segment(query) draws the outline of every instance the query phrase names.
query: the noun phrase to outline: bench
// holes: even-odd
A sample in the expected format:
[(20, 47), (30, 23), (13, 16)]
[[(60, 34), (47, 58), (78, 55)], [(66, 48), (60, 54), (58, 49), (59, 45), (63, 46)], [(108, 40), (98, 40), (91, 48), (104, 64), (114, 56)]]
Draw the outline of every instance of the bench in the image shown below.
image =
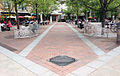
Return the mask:
[(34, 29), (34, 33), (32, 29), (32, 24), (30, 24), (30, 25), (26, 27), (24, 26), (23, 26), (19, 29), (14, 30), (14, 38), (30, 38), (38, 35), (39, 33), (39, 29), (35, 30)]

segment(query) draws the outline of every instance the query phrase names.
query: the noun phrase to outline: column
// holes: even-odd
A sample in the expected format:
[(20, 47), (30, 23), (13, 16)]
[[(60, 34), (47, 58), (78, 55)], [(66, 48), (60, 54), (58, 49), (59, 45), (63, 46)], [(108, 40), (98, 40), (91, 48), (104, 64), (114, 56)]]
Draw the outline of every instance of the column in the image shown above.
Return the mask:
[(50, 17), (50, 23), (52, 23), (52, 14)]
[(43, 18), (41, 13), (40, 16), (41, 22), (43, 22)]

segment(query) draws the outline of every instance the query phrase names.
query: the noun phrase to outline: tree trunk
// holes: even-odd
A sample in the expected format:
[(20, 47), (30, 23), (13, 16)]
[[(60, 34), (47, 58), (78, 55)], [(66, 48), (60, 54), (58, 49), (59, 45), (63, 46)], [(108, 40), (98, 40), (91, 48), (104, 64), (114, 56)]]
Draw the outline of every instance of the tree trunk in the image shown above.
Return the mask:
[(10, 14), (11, 16), (10, 4), (11, 3), (7, 2), (8, 6), (9, 11), (8, 9), (9, 12), (9, 16), (10, 22), (11, 22)]
[(88, 20), (88, 12), (86, 11), (84, 12), (85, 16), (85, 19)]
[(10, 7), (9, 10), (9, 18), (11, 23), (11, 17), (10, 19), (11, 14)]
[(104, 30), (105, 24), (106, 12), (104, 9), (102, 12), (101, 10), (100, 18), (101, 16), (101, 20), (100, 20), (102, 23), (102, 30), (101, 35), (104, 35)]
[(76, 18), (78, 21), (78, 9), (77, 12)]
[(38, 4), (36, 2), (36, 18), (39, 23), (38, 16), (38, 8), (37, 10)]
[(17, 7), (17, 1), (15, 0), (15, 9), (17, 22), (17, 29), (20, 29), (19, 24), (18, 12)]

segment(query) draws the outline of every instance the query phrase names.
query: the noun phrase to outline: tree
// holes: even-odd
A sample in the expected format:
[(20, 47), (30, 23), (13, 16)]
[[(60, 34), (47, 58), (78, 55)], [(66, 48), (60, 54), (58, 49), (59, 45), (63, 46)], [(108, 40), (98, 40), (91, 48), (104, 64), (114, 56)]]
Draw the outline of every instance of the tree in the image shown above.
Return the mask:
[[(0, 0), (1, 3), (0, 4), (2, 5), (1, 9), (8, 12), (9, 14), (9, 18), (10, 18), (11, 12), (13, 9), (13, 5), (11, 1), (12, 0)], [(11, 20), (12, 19), (10, 19), (10, 20)]]
[(74, 15), (75, 14), (76, 15), (76, 19), (78, 19), (78, 15), (81, 14), (81, 7), (82, 9), (81, 3), (77, 0), (66, 0), (66, 4), (68, 7), (68, 11), (67, 9), (69, 15), (70, 14)]
[(50, 12), (57, 8), (53, 7), (54, 4), (56, 4), (56, 0), (34, 0), (32, 1), (31, 2), (32, 8), (32, 12), (36, 12), (36, 17), (38, 13), (40, 13), (46, 15), (50, 13), (52, 13)]
[[(102, 27), (104, 28), (105, 21), (106, 15), (107, 12), (118, 8), (120, 7), (120, 0), (78, 0), (81, 1), (82, 5), (95, 11), (99, 11), (100, 15), (100, 19), (102, 23)], [(103, 34), (103, 33), (102, 32), (102, 34)]]
[[(100, 12), (101, 20), (103, 23), (103, 25), (106, 17), (106, 13), (109, 11), (117, 9), (119, 6), (120, 8), (120, 0), (88, 0), (90, 1), (86, 0), (78, 0), (81, 1), (84, 6), (91, 9), (95, 11), (99, 11)], [(103, 26), (104, 28), (104, 25)]]
[(21, 4), (26, 0), (12, 0), (14, 5), (16, 14), (17, 24), (17, 29), (20, 29), (19, 24), (18, 11), (17, 6), (18, 8), (18, 3), (20, 5)]

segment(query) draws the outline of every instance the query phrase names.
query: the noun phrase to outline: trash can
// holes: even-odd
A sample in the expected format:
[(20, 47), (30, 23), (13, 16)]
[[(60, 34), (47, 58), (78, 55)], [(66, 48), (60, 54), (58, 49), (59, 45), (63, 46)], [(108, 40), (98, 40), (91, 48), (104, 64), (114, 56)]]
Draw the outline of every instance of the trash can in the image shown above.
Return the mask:
[(120, 22), (118, 23), (117, 24), (117, 43), (119, 43), (120, 45)]

